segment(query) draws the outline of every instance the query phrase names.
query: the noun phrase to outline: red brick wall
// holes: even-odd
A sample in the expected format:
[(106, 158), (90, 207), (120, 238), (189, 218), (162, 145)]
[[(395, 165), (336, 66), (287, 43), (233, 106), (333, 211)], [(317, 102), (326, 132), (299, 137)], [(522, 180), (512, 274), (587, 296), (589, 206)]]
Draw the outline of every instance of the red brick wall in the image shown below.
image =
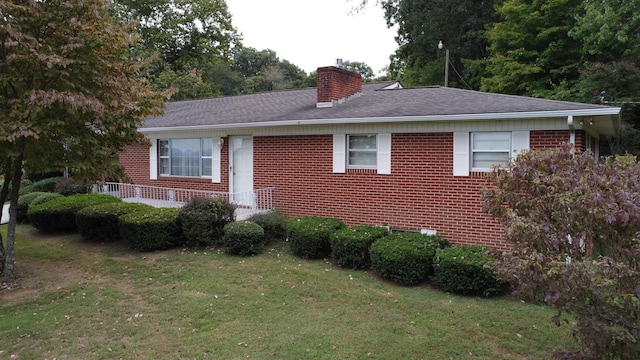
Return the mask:
[(333, 100), (338, 100), (360, 92), (362, 92), (362, 78), (360, 74), (336, 67), (331, 66), (329, 67), (322, 67), (317, 69), (317, 102), (330, 102)]
[(274, 202), (289, 216), (315, 215), (337, 217), (349, 225), (362, 224), (387, 225), (392, 228), (412, 230), (433, 229), (447, 238), (459, 244), (481, 243), (499, 248), (506, 248), (506, 244), (501, 240), (501, 227), (481, 211), (479, 187), (484, 183), (483, 173), (476, 173), (468, 177), (453, 177), (452, 170), (453, 133), (427, 134), (392, 134), (392, 175), (379, 175), (370, 170), (348, 170), (343, 174), (333, 174), (332, 169), (332, 136), (258, 137), (254, 139), (255, 157), (254, 162), (255, 188), (275, 186)]
[[(555, 148), (562, 144), (568, 143), (570, 140), (570, 132), (566, 130), (558, 130), (556, 131), (530, 131), (530, 149), (539, 149), (537, 150)], [(575, 148), (579, 151), (584, 151), (586, 147), (586, 142), (585, 138), (586, 134), (581, 130), (577, 130), (575, 138)]]
[[(387, 225), (392, 228), (409, 230), (432, 229), (457, 244), (482, 244), (505, 250), (508, 245), (501, 239), (502, 229), (497, 222), (482, 212), (480, 189), (485, 182), (483, 173), (473, 173), (467, 177), (453, 177), (453, 133), (392, 134), (392, 174), (379, 176), (375, 170), (347, 169), (346, 173), (333, 174), (332, 156), (333, 140), (332, 135), (254, 137), (254, 188), (275, 187), (274, 204), (289, 216), (314, 215), (336, 217), (350, 225), (361, 224)], [(222, 151), (222, 182), (216, 185), (208, 179), (199, 179), (172, 177), (161, 177), (157, 180), (149, 180), (149, 149), (141, 146), (132, 146), (122, 153), (120, 159), (132, 182), (137, 184), (228, 192), (228, 142), (226, 138)], [(569, 141), (569, 131), (532, 131), (530, 135), (530, 149), (543, 149), (552, 148)], [(575, 139), (583, 139), (582, 134)]]

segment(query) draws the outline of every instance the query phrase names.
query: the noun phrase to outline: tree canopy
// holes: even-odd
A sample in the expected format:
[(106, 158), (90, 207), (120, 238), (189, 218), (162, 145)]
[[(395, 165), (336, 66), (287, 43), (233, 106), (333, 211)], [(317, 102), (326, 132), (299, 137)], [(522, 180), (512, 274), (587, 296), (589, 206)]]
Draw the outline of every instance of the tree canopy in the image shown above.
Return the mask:
[[(143, 117), (161, 112), (163, 99), (162, 94), (153, 92), (141, 75), (141, 66), (145, 63), (131, 57), (131, 49), (137, 39), (131, 26), (117, 23), (113, 20), (108, 2), (101, 0), (46, 0), (37, 2), (24, 0), (20, 1), (0, 1), (0, 82), (2, 94), (0, 98), (0, 152), (5, 160), (2, 166), (4, 181), (1, 195), (10, 197), (11, 205), (4, 273), (5, 280), (13, 278), (13, 242), (15, 238), (15, 211), (23, 168), (42, 172), (72, 166), (79, 175), (95, 178), (119, 174), (114, 155), (126, 145), (140, 140), (137, 130)], [(4, 203), (8, 197), (1, 197), (0, 203)]]

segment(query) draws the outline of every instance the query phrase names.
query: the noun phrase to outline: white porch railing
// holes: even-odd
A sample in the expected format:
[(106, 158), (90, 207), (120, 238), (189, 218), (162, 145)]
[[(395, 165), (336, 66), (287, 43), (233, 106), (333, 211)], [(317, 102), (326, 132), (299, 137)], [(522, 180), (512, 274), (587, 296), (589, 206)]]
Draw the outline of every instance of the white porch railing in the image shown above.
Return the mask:
[(190, 200), (196, 197), (218, 197), (226, 200), (235, 205), (238, 210), (244, 209), (256, 211), (264, 211), (273, 209), (273, 192), (276, 188), (268, 188), (245, 192), (235, 193), (208, 191), (185, 189), (170, 188), (111, 182), (94, 184), (93, 192), (107, 194), (115, 196), (123, 200), (123, 201), (145, 203), (157, 207), (180, 207)]

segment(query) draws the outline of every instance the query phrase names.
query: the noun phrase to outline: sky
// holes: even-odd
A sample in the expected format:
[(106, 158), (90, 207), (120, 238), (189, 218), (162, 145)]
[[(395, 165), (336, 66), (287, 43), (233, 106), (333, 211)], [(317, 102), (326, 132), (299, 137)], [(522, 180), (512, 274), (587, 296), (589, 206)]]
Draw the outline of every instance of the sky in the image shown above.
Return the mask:
[(275, 0), (225, 0), (232, 18), (232, 25), (242, 34), (244, 47), (254, 47), (257, 51), (268, 49), (275, 51), (280, 60), (286, 60), (309, 73), (320, 67), (335, 65), (338, 58), (348, 61), (365, 62), (377, 74), (382, 68), (389, 65), (389, 56), (395, 52), (397, 45), (395, 41), (396, 28), (388, 29), (383, 16), (383, 9), (372, 0), (362, 13), (349, 14), (357, 0)]

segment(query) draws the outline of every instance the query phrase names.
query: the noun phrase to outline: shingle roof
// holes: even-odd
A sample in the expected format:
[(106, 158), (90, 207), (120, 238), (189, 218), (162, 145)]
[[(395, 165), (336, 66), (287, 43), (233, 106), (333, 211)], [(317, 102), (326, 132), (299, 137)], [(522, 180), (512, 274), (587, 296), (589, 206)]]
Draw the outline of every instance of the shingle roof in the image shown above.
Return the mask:
[(363, 84), (362, 96), (328, 108), (316, 108), (316, 88), (268, 92), (253, 94), (166, 103), (165, 115), (147, 118), (144, 123), (144, 128), (155, 128), (218, 125), (235, 125), (284, 121), (331, 119), (358, 119), (396, 117), (461, 115), (470, 114), (494, 114), (607, 109), (611, 107), (601, 105), (577, 103), (481, 92), (454, 88), (436, 87), (404, 88), (383, 90), (389, 83)]

